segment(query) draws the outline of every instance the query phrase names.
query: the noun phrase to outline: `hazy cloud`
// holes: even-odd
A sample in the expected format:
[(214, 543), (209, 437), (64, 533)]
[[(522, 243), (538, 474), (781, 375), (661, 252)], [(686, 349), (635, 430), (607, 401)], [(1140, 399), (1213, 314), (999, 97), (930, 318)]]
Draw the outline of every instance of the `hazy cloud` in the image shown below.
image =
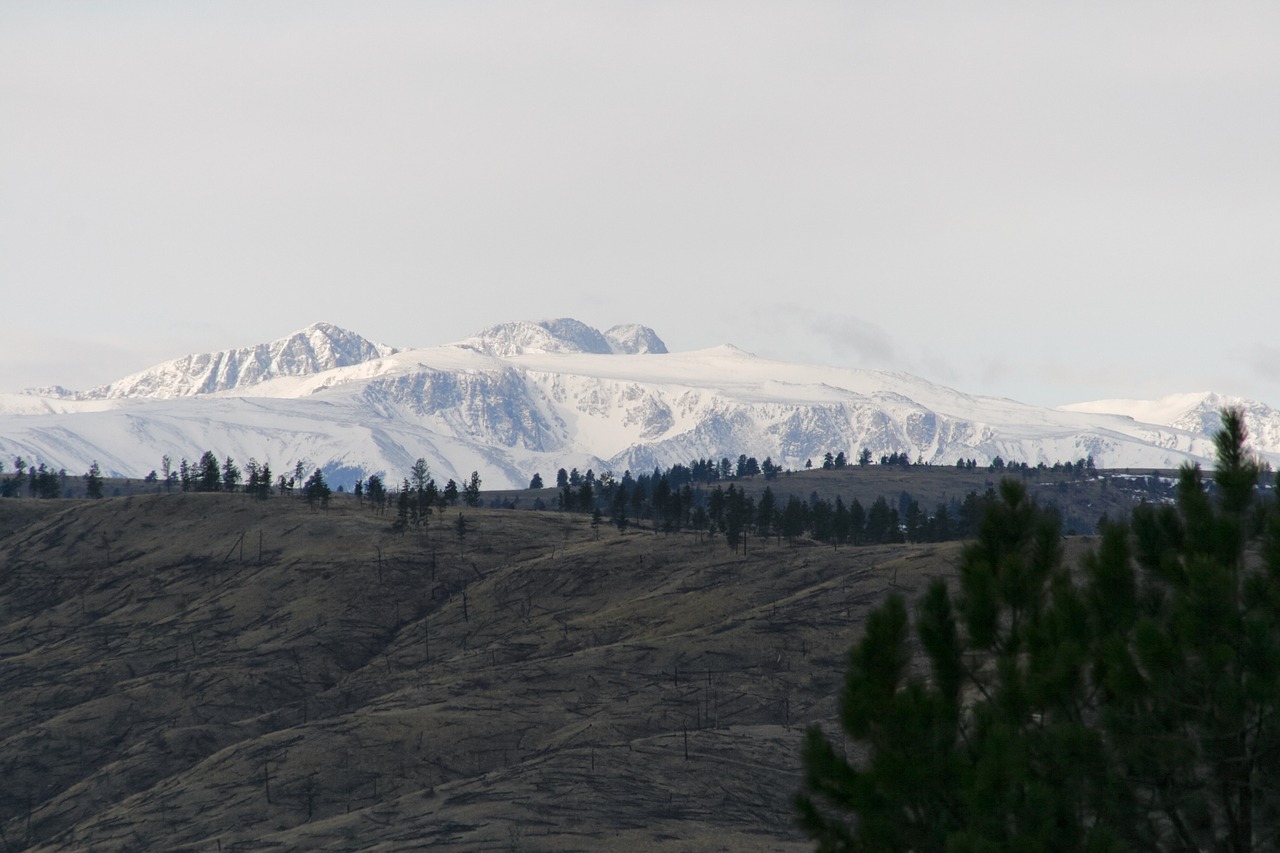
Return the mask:
[[(1242, 375), (1280, 406), (1280, 392), (1267, 369), (1272, 324), (1240, 325), (1240, 309), (1214, 309), (1223, 292), (1258, 318), (1280, 311), (1275, 226), (1280, 217), (1280, 4), (1140, 2), (1081, 6), (734, 2), (495, 3), (0, 3), (0, 287), (9, 317), (44, 324), (55, 301), (66, 346), (43, 363), (6, 352), (0, 359), (0, 389), (40, 383), (58, 363), (64, 384), (93, 384), (112, 361), (73, 342), (110, 336), (148, 367), (157, 353), (249, 345), (324, 319), (394, 345), (433, 345), (506, 320), (570, 315), (597, 324), (644, 321), (681, 350), (730, 342), (773, 356), (907, 370), (975, 392), (1051, 401), (1177, 390), (1202, 377)], [(1236, 341), (1236, 354), (1186, 341)]]
[(855, 361), (866, 366), (884, 367), (893, 365), (899, 361), (897, 348), (887, 333), (876, 324), (856, 317), (824, 315), (808, 319), (805, 330), (838, 356), (852, 356)]

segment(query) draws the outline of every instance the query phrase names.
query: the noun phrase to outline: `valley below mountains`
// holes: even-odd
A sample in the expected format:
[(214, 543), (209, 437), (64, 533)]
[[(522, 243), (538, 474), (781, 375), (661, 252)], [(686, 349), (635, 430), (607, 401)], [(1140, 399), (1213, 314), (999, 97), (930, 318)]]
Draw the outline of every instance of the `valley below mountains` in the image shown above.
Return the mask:
[(1052, 409), (963, 393), (904, 373), (783, 363), (762, 359), (729, 345), (671, 354), (654, 330), (636, 324), (599, 331), (573, 319), (503, 323), (446, 346), (404, 349), (377, 344), (333, 325), (317, 324), (269, 344), (181, 358), (84, 392), (54, 387), (0, 395), (0, 458), (44, 462), (50, 469), (81, 473), (96, 459), (105, 476), (140, 477), (160, 467), (162, 457), (196, 459), (203, 453), (268, 463), (277, 471), (321, 467), (332, 485), (348, 485), (375, 472), (396, 483), (419, 457), (441, 478), (462, 479), (477, 470), (487, 488), (519, 488), (560, 468), (637, 473), (698, 459), (748, 455), (796, 470), (832, 451), (902, 454), (915, 461), (949, 466), (964, 457), (984, 465), (994, 459), (1049, 465), (1091, 457), (1099, 468), (1173, 468), (1187, 461), (1209, 462), (1218, 410), (1228, 404), (1244, 407), (1254, 449), (1271, 462), (1280, 461), (1280, 413), (1261, 403), (1204, 393), (1175, 396), (1161, 401), (1102, 401)]

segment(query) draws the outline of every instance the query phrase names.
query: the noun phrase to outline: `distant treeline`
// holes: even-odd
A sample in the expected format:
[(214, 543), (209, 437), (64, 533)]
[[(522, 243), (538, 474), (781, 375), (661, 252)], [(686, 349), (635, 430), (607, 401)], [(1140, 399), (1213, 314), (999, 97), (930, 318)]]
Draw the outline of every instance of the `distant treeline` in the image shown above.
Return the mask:
[[(881, 495), (867, 508), (856, 498), (846, 502), (841, 496), (830, 501), (813, 494), (806, 500), (793, 496), (780, 501), (769, 484), (757, 498), (735, 483), (718, 483), (725, 466), (698, 461), (688, 466), (677, 464), (664, 471), (658, 468), (651, 474), (595, 477), (593, 473), (559, 472), (555, 507), (562, 511), (592, 514), (597, 524), (605, 520), (622, 530), (640, 522), (660, 533), (687, 529), (710, 535), (724, 535), (731, 548), (746, 548), (748, 537), (794, 541), (806, 537), (835, 546), (905, 542), (935, 542), (967, 537), (975, 533), (986, 503), (995, 496), (971, 491), (965, 498), (939, 503), (931, 514), (905, 491), (892, 503)], [(533, 508), (547, 508), (539, 498)]]
[[(494, 497), (487, 505), (497, 508), (525, 508), (590, 514), (595, 528), (608, 522), (624, 532), (638, 526), (658, 533), (691, 530), (706, 536), (723, 536), (731, 548), (747, 548), (751, 538), (795, 541), (804, 538), (835, 546), (905, 542), (937, 542), (974, 536), (984, 508), (995, 497), (991, 487), (935, 503), (930, 510), (906, 489), (864, 505), (859, 499), (776, 496), (770, 482), (795, 472), (741, 453), (736, 461), (701, 459), (638, 475), (558, 470), (555, 490), (544, 489), (541, 476), (535, 473), (529, 487), (539, 491), (528, 504), (509, 497)], [(299, 460), (283, 474), (252, 458), (242, 468), (234, 459), (206, 451), (194, 462), (182, 457), (176, 466), (168, 454), (142, 481), (152, 491), (243, 493), (264, 500), (274, 495), (303, 499), (313, 508), (327, 508), (333, 495), (322, 470)], [(378, 473), (355, 481), (351, 494), (359, 504), (381, 515), (394, 512), (390, 527), (397, 532), (429, 525), (432, 509), (439, 513), (456, 504), (477, 508), (483, 504), (478, 471), (461, 484), (452, 479), (439, 487), (424, 459), (419, 459), (398, 484)], [(103, 497), (105, 484), (96, 461), (79, 477), (16, 457), (10, 474), (0, 462), (0, 497)], [(1026, 477), (1051, 472), (1058, 477), (1082, 478), (1098, 476), (1091, 459), (1032, 467), (1022, 463), (1007, 463), (998, 457), (986, 469), (993, 473)], [(1147, 499), (1167, 500), (1169, 484), (1159, 478), (1125, 477), (1126, 491), (1145, 492)], [(827, 470), (877, 465), (865, 447), (853, 462), (842, 452), (826, 452), (818, 466)], [(910, 460), (906, 453), (891, 453), (877, 460), (880, 466), (925, 470), (934, 467)], [(1069, 532), (1093, 532), (1093, 519), (1063, 518)], [(761, 477), (765, 491), (743, 489), (743, 481)], [(955, 468), (973, 471), (975, 461), (960, 459)]]
[[(15, 474), (0, 477), (0, 497), (20, 497), (25, 490), (31, 497), (47, 499), (53, 499), (62, 496), (67, 490), (68, 475), (64, 468), (54, 471), (41, 462), (37, 464), (29, 464), (21, 455), (14, 458)], [(4, 463), (0, 461), (0, 473), (4, 472)]]

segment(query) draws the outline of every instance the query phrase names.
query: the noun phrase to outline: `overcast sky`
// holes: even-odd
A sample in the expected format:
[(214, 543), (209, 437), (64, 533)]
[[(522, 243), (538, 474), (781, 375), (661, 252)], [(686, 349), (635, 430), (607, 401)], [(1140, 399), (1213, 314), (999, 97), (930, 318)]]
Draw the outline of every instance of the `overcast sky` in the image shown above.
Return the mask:
[(1280, 403), (1280, 3), (1074, 2), (484, 2), (0, 2), (0, 391), (54, 383), (82, 389), (190, 352), (253, 345), (324, 319), (396, 347), (443, 344), (498, 322), (569, 315), (601, 328), (630, 321), (651, 325), (674, 351), (731, 343), (775, 359), (903, 370), (967, 391), (1046, 404), (1210, 389)]

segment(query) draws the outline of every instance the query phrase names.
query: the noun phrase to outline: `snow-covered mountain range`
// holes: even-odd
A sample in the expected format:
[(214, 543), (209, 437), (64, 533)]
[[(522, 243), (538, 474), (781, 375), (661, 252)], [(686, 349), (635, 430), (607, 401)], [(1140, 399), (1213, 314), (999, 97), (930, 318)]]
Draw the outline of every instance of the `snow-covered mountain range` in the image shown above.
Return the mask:
[(499, 324), (450, 345), (413, 349), (388, 348), (330, 324), (317, 324), (266, 345), (183, 357), (82, 393), (50, 388), (0, 396), (0, 460), (19, 456), (73, 472), (84, 471), (94, 459), (110, 475), (141, 476), (160, 466), (161, 457), (196, 459), (206, 450), (244, 462), (254, 457), (281, 472), (296, 462), (323, 467), (336, 485), (376, 472), (398, 481), (419, 456), (426, 459), (439, 479), (479, 472), (486, 488), (524, 487), (535, 472), (551, 475), (559, 468), (645, 471), (679, 462), (746, 454), (796, 469), (830, 451), (896, 453), (947, 466), (962, 458), (1054, 463), (1092, 456), (1099, 467), (1174, 467), (1188, 460), (1210, 463), (1218, 410), (1225, 404), (1244, 405), (1255, 450), (1280, 463), (1280, 413), (1260, 403), (1197, 393), (1151, 401), (1101, 401), (1051, 409), (963, 393), (902, 373), (766, 361), (731, 346), (671, 354), (653, 329), (638, 325), (617, 326), (603, 333), (574, 319)]

